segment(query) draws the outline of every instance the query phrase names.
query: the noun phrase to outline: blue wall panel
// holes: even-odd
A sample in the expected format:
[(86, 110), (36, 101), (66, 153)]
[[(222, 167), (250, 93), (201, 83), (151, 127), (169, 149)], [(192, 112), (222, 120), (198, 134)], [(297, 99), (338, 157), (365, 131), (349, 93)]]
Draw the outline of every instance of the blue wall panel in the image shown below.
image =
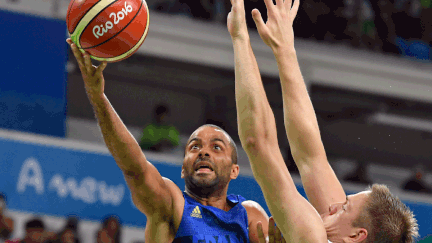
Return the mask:
[[(145, 226), (146, 218), (133, 205), (130, 194), (122, 174), (112, 157), (106, 154), (85, 151), (63, 147), (11, 140), (0, 138), (0, 191), (7, 195), (9, 208), (14, 210), (61, 216), (77, 215), (83, 219), (100, 220), (109, 214), (117, 214), (125, 225)], [(269, 214), (264, 198), (256, 181), (251, 177), (239, 175), (238, 179), (231, 182), (228, 193), (239, 194), (248, 199), (254, 200), (261, 204)], [(419, 223), (421, 236), (425, 236), (432, 232), (430, 220), (432, 216), (432, 205), (412, 202), (405, 202), (414, 211)], [(173, 180), (184, 191), (184, 180), (180, 178), (181, 166), (165, 163), (161, 161), (151, 161), (162, 175)], [(305, 196), (302, 186), (298, 185), (299, 191)]]
[(0, 28), (2, 35), (0, 42), (2, 49), (2, 57), (0, 61), (1, 78), (0, 87), (0, 127), (61, 137), (65, 137), (66, 99), (66, 80), (65, 65), (67, 58), (66, 25), (64, 21), (44, 18), (4, 11), (0, 11)]

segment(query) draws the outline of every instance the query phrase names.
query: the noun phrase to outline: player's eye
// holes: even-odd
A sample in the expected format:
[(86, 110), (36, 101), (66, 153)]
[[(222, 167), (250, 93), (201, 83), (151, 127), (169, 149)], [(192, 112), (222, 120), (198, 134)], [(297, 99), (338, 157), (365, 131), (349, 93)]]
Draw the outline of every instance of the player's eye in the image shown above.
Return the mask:
[(218, 145), (214, 145), (214, 149), (219, 150), (221, 150), (221, 147)]
[(198, 145), (192, 145), (191, 148), (191, 150), (196, 149), (200, 148), (199, 147)]

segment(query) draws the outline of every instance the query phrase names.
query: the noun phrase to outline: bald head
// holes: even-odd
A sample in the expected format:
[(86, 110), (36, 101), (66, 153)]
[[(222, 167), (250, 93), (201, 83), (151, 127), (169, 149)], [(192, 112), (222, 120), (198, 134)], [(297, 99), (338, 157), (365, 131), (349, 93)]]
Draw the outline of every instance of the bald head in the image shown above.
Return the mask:
[(224, 134), (224, 135), (227, 139), (232, 150), (231, 157), (232, 162), (233, 164), (237, 164), (237, 156), (238, 158), (237, 151), (237, 147), (234, 141), (225, 130), (220, 127), (216, 125), (210, 124), (205, 124), (196, 129), (191, 135), (189, 139), (187, 144), (189, 144), (189, 141), (194, 138), (194, 136), (200, 129), (208, 127), (213, 128), (217, 131), (219, 131)]

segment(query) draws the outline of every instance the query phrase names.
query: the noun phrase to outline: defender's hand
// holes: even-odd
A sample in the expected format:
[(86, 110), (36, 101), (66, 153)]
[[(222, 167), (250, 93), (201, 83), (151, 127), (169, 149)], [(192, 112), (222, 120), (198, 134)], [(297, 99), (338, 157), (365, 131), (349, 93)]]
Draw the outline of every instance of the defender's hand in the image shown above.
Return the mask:
[(91, 61), (90, 54), (86, 52), (83, 54), (78, 48), (76, 44), (72, 42), (72, 41), (69, 37), (66, 41), (70, 46), (77, 61), (84, 81), (86, 90), (89, 96), (101, 96), (104, 92), (104, 88), (105, 82), (102, 73), (106, 66), (107, 66), (107, 62), (103, 62), (97, 67), (92, 65)]
[(273, 51), (279, 48), (294, 48), (294, 41), (293, 22), (296, 16), (299, 6), (299, 0), (294, 0), (294, 3), (292, 7), (292, 0), (276, 0), (276, 4), (273, 4), (273, 0), (264, 0), (267, 10), (268, 19), (265, 24), (259, 11), (260, 10), (254, 9), (252, 12), (252, 16), (257, 27), (259, 33), (265, 44), (271, 47)]
[(244, 37), (248, 35), (248, 32), (246, 22), (244, 4), (244, 0), (230, 0), (232, 5), (231, 11), (229, 13), (227, 19), (227, 24), (228, 30), (233, 40), (234, 39), (240, 37)]
[(262, 223), (260, 222), (258, 222), (257, 226), (259, 241), (260, 239), (260, 243), (286, 243), (285, 239), (282, 236), (281, 232), (277, 226), (275, 224), (273, 217), (270, 217), (269, 221), (268, 230), (268, 237), (265, 237), (264, 233), (263, 232)]

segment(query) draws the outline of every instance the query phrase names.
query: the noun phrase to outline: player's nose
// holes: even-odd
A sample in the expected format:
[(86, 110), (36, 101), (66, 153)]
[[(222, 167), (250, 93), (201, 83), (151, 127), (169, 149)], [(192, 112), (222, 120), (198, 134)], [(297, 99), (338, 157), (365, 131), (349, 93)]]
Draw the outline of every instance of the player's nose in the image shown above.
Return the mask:
[(210, 157), (210, 155), (209, 151), (206, 147), (202, 147), (199, 152), (199, 157)]

